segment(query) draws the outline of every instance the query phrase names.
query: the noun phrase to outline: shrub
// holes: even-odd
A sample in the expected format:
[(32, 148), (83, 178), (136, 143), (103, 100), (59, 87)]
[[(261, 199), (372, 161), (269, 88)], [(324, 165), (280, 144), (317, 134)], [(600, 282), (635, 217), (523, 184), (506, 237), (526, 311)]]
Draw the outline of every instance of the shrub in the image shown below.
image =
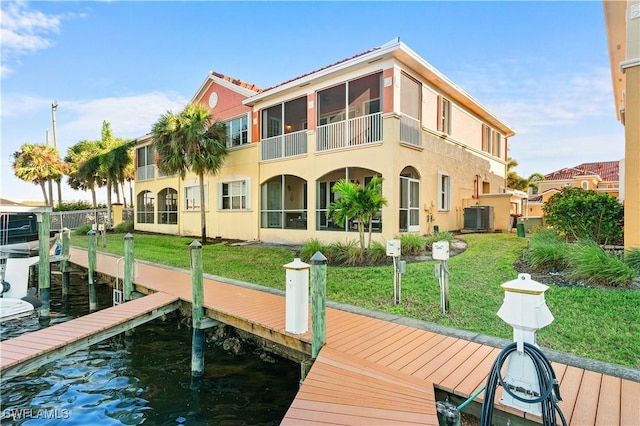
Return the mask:
[(405, 256), (417, 256), (421, 254), (424, 250), (425, 246), (425, 241), (423, 237), (417, 234), (405, 233), (400, 236), (399, 238), (401, 242), (401, 254)]
[(624, 212), (622, 204), (615, 198), (605, 193), (574, 187), (566, 187), (560, 192), (553, 195), (543, 207), (546, 223), (572, 239), (591, 239), (600, 244), (610, 244), (622, 238), (622, 228)]
[(541, 229), (533, 234), (529, 241), (529, 247), (525, 252), (524, 256), (534, 270), (545, 270), (556, 271), (565, 269), (567, 265), (567, 253), (569, 249), (569, 244), (553, 231), (548, 229)]
[(626, 252), (624, 255), (624, 263), (631, 267), (633, 269), (640, 275), (640, 248), (634, 247)]
[[(75, 201), (61, 202), (51, 210), (54, 211), (72, 211), (85, 210), (89, 210), (93, 209), (93, 204), (87, 201)], [(104, 208), (107, 206), (103, 204), (99, 204), (96, 208)]]
[(370, 265), (376, 265), (385, 264), (389, 263), (389, 258), (386, 254), (386, 243), (378, 241), (372, 241), (370, 246), (367, 252), (367, 260)]
[(617, 287), (626, 286), (638, 275), (636, 271), (617, 257), (603, 250), (595, 241), (585, 239), (579, 241), (573, 246), (568, 255), (568, 259), (572, 278), (582, 280), (590, 284), (597, 284)]
[(115, 233), (130, 233), (134, 231), (134, 223), (130, 221), (126, 222), (122, 222), (113, 228), (112, 231)]
[(314, 238), (306, 241), (303, 245), (299, 255), (302, 260), (306, 262), (310, 261), (311, 257), (317, 252), (320, 251), (327, 258), (328, 254), (327, 246), (323, 244), (320, 240)]
[(87, 225), (83, 225), (79, 227), (75, 230), (75, 234), (78, 235), (85, 235), (92, 229), (92, 225), (88, 224)]
[(437, 232), (425, 236), (425, 244), (426, 250), (431, 251), (433, 243), (439, 241), (447, 241), (451, 242), (454, 238), (453, 234), (444, 230), (443, 232)]

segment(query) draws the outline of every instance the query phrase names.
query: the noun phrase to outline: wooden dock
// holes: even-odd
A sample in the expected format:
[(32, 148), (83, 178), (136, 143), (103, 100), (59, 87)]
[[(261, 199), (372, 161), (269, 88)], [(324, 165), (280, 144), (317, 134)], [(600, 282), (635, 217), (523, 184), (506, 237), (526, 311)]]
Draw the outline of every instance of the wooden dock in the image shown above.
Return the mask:
[(131, 329), (175, 310), (181, 305), (178, 297), (160, 292), (62, 323), (24, 334), (18, 337), (0, 342), (0, 376), (2, 381), (24, 374), (49, 362), (63, 357), (83, 348)]
[[(434, 392), (442, 390), (466, 399), (484, 384), (490, 368), (500, 350), (493, 347), (397, 323), (336, 309), (327, 308), (327, 341), (281, 424), (288, 425), (317, 424), (437, 424)], [(571, 425), (640, 425), (640, 383), (558, 363), (552, 363), (559, 379), (562, 398), (560, 408)], [(282, 295), (205, 278), (205, 306), (207, 316), (254, 334), (276, 344), (290, 348), (295, 356), (310, 357), (310, 333), (295, 335), (285, 332), (285, 299)], [(139, 262), (138, 275), (135, 279), (136, 290), (145, 293), (161, 292), (191, 302), (190, 273), (185, 271)], [(116, 277), (116, 256), (98, 253), (97, 272)], [(499, 404), (500, 392), (496, 394), (497, 409), (537, 423), (540, 419)], [(71, 249), (71, 262), (87, 268), (87, 251)], [(482, 402), (482, 394), (475, 400)]]

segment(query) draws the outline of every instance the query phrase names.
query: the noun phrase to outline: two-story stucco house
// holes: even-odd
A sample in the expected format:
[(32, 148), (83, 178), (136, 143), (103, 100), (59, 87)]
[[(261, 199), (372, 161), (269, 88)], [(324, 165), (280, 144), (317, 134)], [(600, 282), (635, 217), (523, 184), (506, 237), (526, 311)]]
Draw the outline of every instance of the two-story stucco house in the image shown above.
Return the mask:
[(495, 230), (509, 230), (514, 206), (521, 205), (519, 196), (505, 190), (506, 162), (509, 138), (515, 134), (512, 129), (398, 39), (381, 46), (264, 90), (214, 72), (210, 73), (191, 101), (208, 105), (214, 118), (227, 124), (229, 154), (219, 173), (208, 177), (205, 200), (199, 199), (197, 178), (191, 174), (183, 181), (175, 176), (160, 176), (154, 164), (154, 152), (151, 136), (140, 138), (136, 146), (137, 179), (135, 185), (137, 195), (135, 229), (140, 230), (194, 236), (200, 234), (200, 208), (206, 208), (208, 236), (287, 243), (301, 243), (313, 237), (326, 242), (356, 239), (354, 222), (335, 224), (326, 212), (329, 205), (338, 195), (331, 188), (340, 178), (366, 185), (373, 176), (383, 177), (383, 196), (389, 201), (371, 227), (381, 241), (392, 238), (404, 232), (431, 233), (436, 224), (441, 231), (463, 229), (465, 207), (492, 204)]

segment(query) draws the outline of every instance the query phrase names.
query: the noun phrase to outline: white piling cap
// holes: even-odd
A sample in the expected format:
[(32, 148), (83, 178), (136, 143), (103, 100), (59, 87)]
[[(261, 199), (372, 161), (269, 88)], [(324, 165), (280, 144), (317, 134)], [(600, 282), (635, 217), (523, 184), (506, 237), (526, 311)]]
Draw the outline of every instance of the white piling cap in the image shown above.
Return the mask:
[(531, 280), (531, 275), (526, 273), (518, 273), (518, 278), (504, 283), (500, 286), (506, 291), (535, 295), (539, 295), (544, 293), (549, 287), (541, 283)]
[(310, 265), (304, 262), (302, 262), (300, 258), (293, 258), (295, 259), (291, 262), (282, 266), (286, 269), (295, 270), (300, 270), (309, 269)]

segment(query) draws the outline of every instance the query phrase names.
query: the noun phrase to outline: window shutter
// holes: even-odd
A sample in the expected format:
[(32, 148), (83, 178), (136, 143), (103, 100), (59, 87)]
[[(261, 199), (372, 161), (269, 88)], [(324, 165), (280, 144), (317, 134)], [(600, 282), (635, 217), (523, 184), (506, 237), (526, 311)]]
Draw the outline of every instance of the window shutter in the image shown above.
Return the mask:
[(482, 124), (482, 151), (486, 151), (487, 142), (487, 126), (484, 124)]
[(440, 173), (438, 173), (438, 201), (437, 206), (438, 210), (442, 210), (444, 209), (443, 202), (443, 189), (444, 191), (443, 184), (443, 175)]
[(441, 131), (443, 131), (442, 126), (442, 96), (438, 95), (437, 98), (437, 113), (436, 130)]
[(247, 209), (251, 209), (251, 192), (252, 194), (251, 179), (249, 178), (247, 178), (245, 182), (246, 188), (246, 207)]
[(222, 182), (218, 182), (216, 186), (217, 188), (217, 194), (216, 198), (217, 202), (217, 210), (222, 210), (223, 206), (223, 202), (222, 198), (223, 198)]

